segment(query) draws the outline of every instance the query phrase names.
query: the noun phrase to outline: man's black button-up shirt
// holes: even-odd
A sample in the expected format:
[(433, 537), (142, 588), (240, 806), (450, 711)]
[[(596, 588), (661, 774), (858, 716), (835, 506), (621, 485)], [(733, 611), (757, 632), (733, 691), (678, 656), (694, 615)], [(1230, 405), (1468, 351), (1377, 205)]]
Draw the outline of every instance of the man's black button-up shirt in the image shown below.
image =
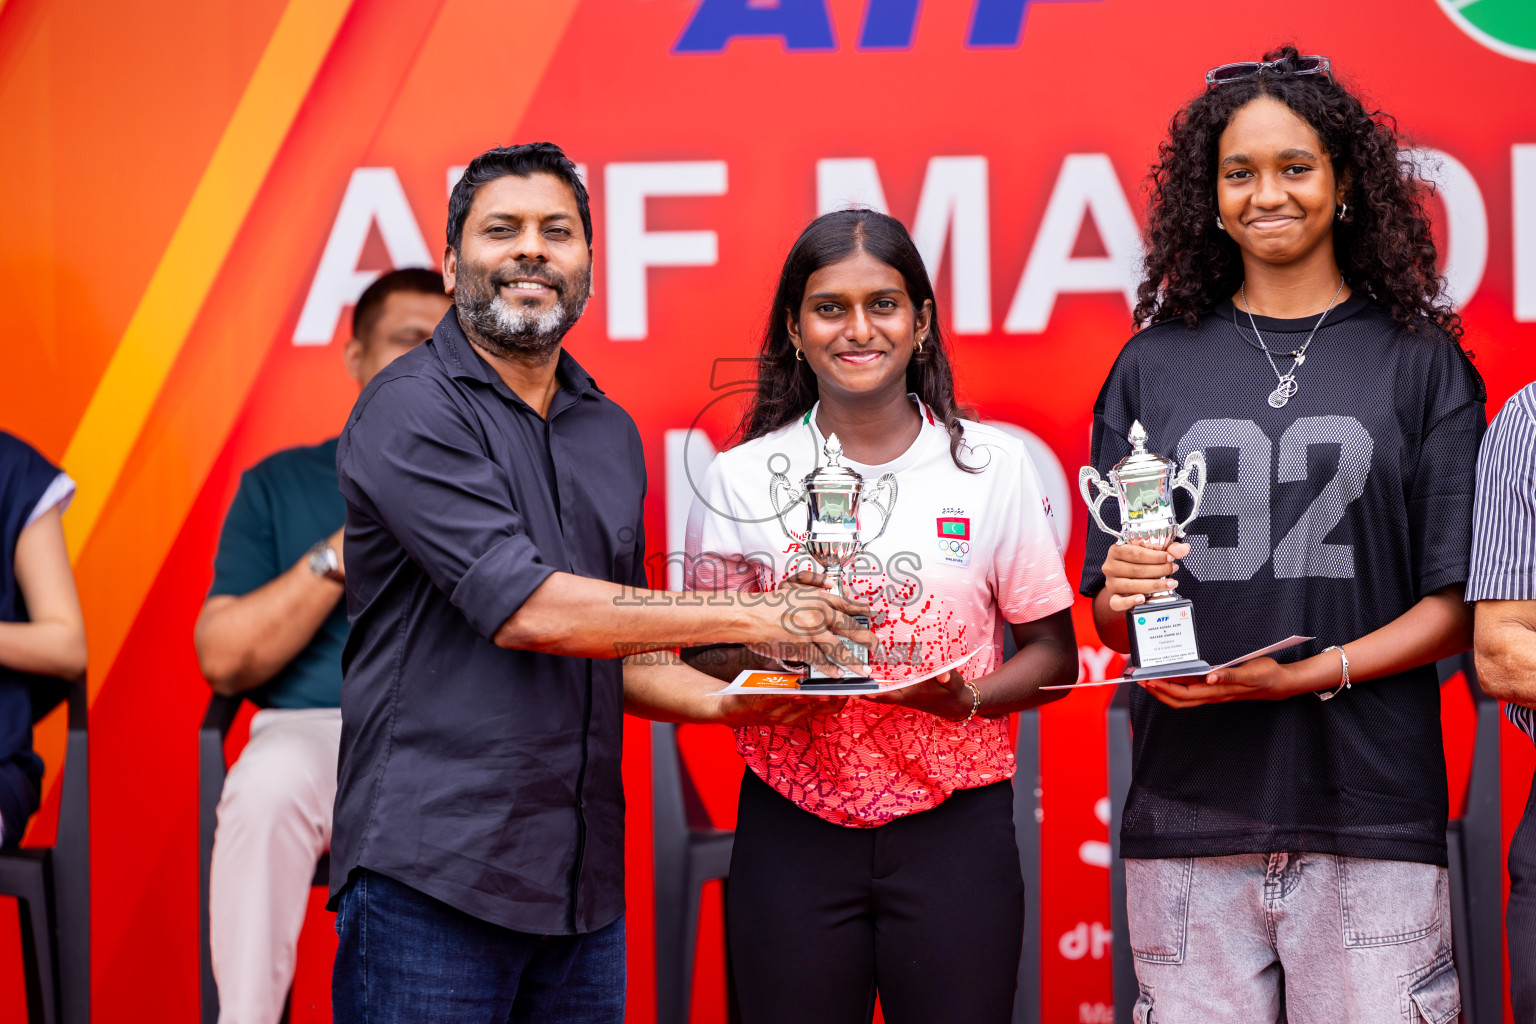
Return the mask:
[(559, 571), (643, 587), (643, 500), (647, 481), (637, 427), (566, 352), (558, 358), (559, 389), (544, 419), (512, 392), (469, 343), (451, 309), (429, 341), (380, 372), (363, 391), (339, 440), (337, 473), (347, 506), (345, 557), (350, 634), (343, 658), (342, 733), (332, 852), (332, 901), (358, 867), (382, 873), (485, 921), (520, 931), (544, 934), (586, 933), (608, 925), (623, 914), (622, 663), (498, 648), (491, 639), (551, 573)]

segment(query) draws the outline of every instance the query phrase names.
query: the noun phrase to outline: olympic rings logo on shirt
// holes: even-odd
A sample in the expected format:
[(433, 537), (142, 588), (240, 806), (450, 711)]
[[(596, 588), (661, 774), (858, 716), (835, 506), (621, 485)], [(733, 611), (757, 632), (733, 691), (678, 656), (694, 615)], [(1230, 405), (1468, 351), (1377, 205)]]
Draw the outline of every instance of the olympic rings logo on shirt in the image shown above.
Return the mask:
[(946, 552), (952, 555), (963, 555), (969, 553), (969, 543), (965, 541), (953, 540), (940, 540), (939, 545), (941, 552)]

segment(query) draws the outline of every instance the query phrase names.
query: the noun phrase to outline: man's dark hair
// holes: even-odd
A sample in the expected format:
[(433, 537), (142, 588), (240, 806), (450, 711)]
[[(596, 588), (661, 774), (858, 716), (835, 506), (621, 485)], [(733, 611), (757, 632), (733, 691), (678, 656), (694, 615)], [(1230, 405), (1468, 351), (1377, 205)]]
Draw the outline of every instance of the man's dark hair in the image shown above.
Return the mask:
[(1235, 112), (1259, 97), (1275, 98), (1313, 128), (1327, 151), (1337, 180), (1347, 185), (1347, 213), (1333, 226), (1337, 264), (1353, 290), (1363, 292), (1396, 321), (1411, 331), (1427, 320), (1459, 339), (1462, 327), (1436, 265), (1436, 251), (1423, 202), (1433, 189), (1400, 154), (1401, 141), (1393, 119), (1379, 110), (1369, 110), (1354, 93), (1329, 75), (1292, 73), (1299, 50), (1290, 44), (1264, 54), (1279, 66), (1231, 83), (1209, 87), (1175, 114), (1152, 171), (1144, 276), (1133, 318), (1139, 326), (1179, 317), (1192, 327), (1213, 306), (1236, 291), (1244, 276), (1238, 245), (1216, 225), (1218, 141)]
[(573, 191), (589, 248), (592, 242), (593, 234), (588, 192), (578, 173), (575, 165), (557, 145), (546, 141), (491, 149), (474, 158), (452, 190), (449, 202), (446, 237), (448, 246), (456, 253), (460, 251), (464, 224), (478, 189), (483, 185), (505, 176), (527, 177), (539, 173), (549, 174), (565, 182)]
[(756, 392), (735, 433), (743, 443), (772, 432), (801, 417), (819, 398), (818, 381), (808, 362), (796, 358), (796, 348), (788, 331), (788, 318), (798, 318), (809, 277), (816, 271), (864, 252), (902, 275), (914, 310), (920, 311), (926, 303), (934, 303), (928, 334), (920, 349), (912, 354), (906, 373), (906, 390), (919, 396), (948, 431), (952, 461), (961, 470), (974, 473), (980, 471), (962, 461), (959, 450), (963, 437), (962, 419), (975, 420), (975, 413), (958, 402), (952, 368), (941, 328), (934, 292), (922, 258), (904, 226), (891, 216), (867, 209), (851, 209), (822, 214), (803, 231), (786, 257), (764, 331), (759, 357)]
[(414, 292), (432, 295), (445, 295), (444, 280), (439, 272), (424, 268), (406, 268), (391, 271), (382, 275), (366, 288), (355, 304), (352, 317), (353, 337), (363, 339), (381, 316), (388, 296), (398, 292)]

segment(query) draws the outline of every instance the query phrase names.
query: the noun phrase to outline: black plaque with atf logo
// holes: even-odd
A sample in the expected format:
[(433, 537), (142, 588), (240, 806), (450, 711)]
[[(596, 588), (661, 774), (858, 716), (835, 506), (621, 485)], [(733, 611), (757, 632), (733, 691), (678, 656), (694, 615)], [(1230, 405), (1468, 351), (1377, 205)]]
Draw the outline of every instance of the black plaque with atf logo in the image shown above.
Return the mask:
[(1183, 674), (1202, 674), (1210, 669), (1210, 665), (1200, 658), (1191, 602), (1185, 598), (1148, 605), (1133, 611), (1130, 618), (1131, 659), (1126, 674), (1131, 679), (1164, 677)]

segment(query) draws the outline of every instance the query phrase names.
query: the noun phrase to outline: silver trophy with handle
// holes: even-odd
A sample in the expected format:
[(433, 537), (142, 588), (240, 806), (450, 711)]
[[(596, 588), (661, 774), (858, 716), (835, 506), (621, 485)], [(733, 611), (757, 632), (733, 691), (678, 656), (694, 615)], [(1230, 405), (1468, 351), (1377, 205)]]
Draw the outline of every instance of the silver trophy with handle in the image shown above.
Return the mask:
[[(1107, 483), (1092, 466), (1081, 467), (1078, 486), (1098, 527), (1122, 544), (1133, 544), (1161, 551), (1185, 535), (1185, 527), (1197, 516), (1207, 477), (1204, 453), (1198, 450), (1185, 457), (1182, 469), (1170, 459), (1146, 450), (1147, 433), (1138, 420), (1127, 434), (1134, 451), (1109, 470)], [(1125, 676), (1134, 679), (1203, 674), (1212, 668), (1198, 652), (1192, 602), (1170, 589), (1149, 595), (1144, 603), (1126, 613), (1131, 649)], [(1188, 518), (1178, 521), (1173, 506), (1173, 491), (1183, 488), (1194, 498)], [(1112, 496), (1118, 501), (1120, 530), (1110, 528), (1102, 517), (1102, 505)]]
[[(831, 589), (842, 596), (857, 600), (845, 586), (845, 573), (862, 551), (886, 532), (897, 496), (897, 482), (891, 473), (884, 474), (866, 492), (862, 475), (842, 464), (843, 450), (836, 433), (827, 437), (823, 449), (824, 463), (805, 476), (797, 488), (783, 473), (773, 472), (769, 485), (770, 499), (782, 529), (790, 539), (802, 543), (805, 553), (822, 567)], [(812, 664), (810, 676), (800, 684), (802, 689), (841, 688), (878, 689), (878, 685), (869, 676), (869, 650), (845, 638), (841, 640), (851, 657), (847, 674), (840, 677), (827, 676)], [(861, 534), (860, 515), (863, 505), (874, 506), (883, 516), (878, 532), (866, 539)], [(785, 515), (803, 502), (805, 506), (805, 532), (798, 536), (785, 521)], [(860, 625), (867, 629), (870, 623), (867, 616), (859, 616)]]

